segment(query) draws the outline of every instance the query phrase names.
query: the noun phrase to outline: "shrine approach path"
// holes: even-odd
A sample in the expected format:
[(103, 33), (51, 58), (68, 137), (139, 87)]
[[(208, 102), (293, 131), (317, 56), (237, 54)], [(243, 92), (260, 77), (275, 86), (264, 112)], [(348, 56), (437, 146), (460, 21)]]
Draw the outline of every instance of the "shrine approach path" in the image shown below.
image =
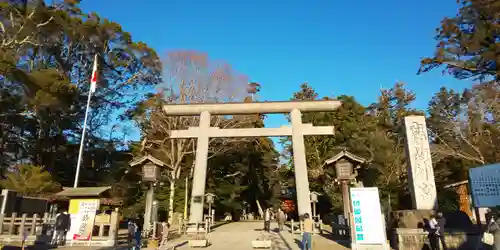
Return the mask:
[[(292, 235), (288, 227), (279, 233), (272, 229), (277, 229), (277, 223), (271, 223), (271, 232), (269, 233), (262, 231), (263, 225), (263, 221), (252, 221), (250, 222), (235, 222), (223, 225), (214, 229), (208, 236), (209, 241), (211, 245), (204, 249), (213, 250), (225, 250), (229, 249), (248, 250), (253, 250), (251, 242), (261, 236), (267, 236), (272, 242), (272, 250), (301, 250), (300, 243), (301, 238), (300, 234)], [(312, 249), (317, 250), (343, 250), (349, 249), (337, 243), (318, 234), (313, 236), (313, 244)], [(184, 239), (178, 239), (177, 246), (178, 250), (190, 249)]]

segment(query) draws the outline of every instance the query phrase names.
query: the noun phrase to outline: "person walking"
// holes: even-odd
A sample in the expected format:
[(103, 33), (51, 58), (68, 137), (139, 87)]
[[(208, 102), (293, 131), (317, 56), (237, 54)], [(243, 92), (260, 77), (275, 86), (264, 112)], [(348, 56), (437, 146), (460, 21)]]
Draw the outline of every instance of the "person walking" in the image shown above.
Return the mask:
[(141, 239), (142, 233), (142, 222), (143, 222), (140, 218), (135, 221), (135, 229), (136, 227), (135, 236), (135, 240), (136, 242), (134, 250), (140, 250), (142, 246), (142, 241), (141, 243), (142, 237)]
[(164, 221), (163, 223), (162, 221), (162, 236), (160, 244), (160, 249), (164, 249), (168, 241), (169, 232), (170, 228), (170, 226), (168, 222)]
[(499, 216), (495, 216), (493, 217), (492, 217), (487, 229), (487, 232), (492, 234), (494, 239), (493, 244), (492, 250), (500, 250), (500, 219), (496, 217), (498, 217)]
[(308, 213), (306, 213), (305, 215), (304, 213), (303, 227), (302, 246), (302, 250), (312, 250), (312, 236), (314, 223), (312, 219), (310, 217)]
[(438, 222), (435, 217), (434, 215), (431, 215), (429, 220), (429, 224), (428, 237), (431, 249), (432, 250), (440, 250), (439, 246), (438, 227)]
[(439, 242), (441, 243), (443, 250), (447, 250), (447, 246), (445, 241), (445, 237), (444, 233), (445, 233), (446, 220), (441, 212), (438, 212), (437, 215), (437, 222), (436, 235), (439, 240), (438, 245), (438, 250), (439, 248)]
[(270, 208), (267, 208), (264, 214), (264, 229), (267, 233), (268, 231), (269, 233), (270, 229), (271, 213), (269, 209)]
[(71, 225), (71, 221), (70, 216), (67, 212), (66, 210), (62, 210), (56, 215), (55, 222), (55, 236), (53, 240), (53, 244), (57, 246), (60, 245), (64, 246), (66, 242), (66, 235), (69, 230)]
[(283, 230), (284, 225), (286, 218), (284, 212), (280, 209), (278, 209), (277, 219), (278, 225), (278, 230), (281, 231)]
[(135, 237), (136, 227), (136, 226), (135, 222), (131, 219), (130, 219), (127, 226), (128, 232), (127, 237), (128, 249), (132, 249), (132, 244)]

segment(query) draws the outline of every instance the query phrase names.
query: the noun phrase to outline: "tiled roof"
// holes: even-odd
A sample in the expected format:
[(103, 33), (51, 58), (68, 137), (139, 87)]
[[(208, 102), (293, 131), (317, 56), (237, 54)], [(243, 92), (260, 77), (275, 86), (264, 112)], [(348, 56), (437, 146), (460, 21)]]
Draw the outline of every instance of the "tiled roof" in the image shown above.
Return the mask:
[(96, 196), (96, 197), (107, 191), (112, 188), (109, 186), (105, 187), (91, 187), (71, 188), (64, 188), (64, 190), (54, 195), (56, 196), (75, 197), (83, 197)]

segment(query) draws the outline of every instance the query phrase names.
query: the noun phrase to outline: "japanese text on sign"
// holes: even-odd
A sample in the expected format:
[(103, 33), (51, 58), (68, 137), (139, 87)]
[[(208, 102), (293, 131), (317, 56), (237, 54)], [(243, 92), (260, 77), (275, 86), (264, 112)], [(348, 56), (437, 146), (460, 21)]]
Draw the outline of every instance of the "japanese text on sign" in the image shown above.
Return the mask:
[(94, 226), (94, 221), (96, 212), (99, 208), (99, 200), (83, 200), (79, 201), (77, 213), (72, 216), (72, 221), (70, 230), (69, 235), (73, 240), (89, 240)]
[(473, 197), (474, 205), (476, 207), (495, 207), (500, 205), (500, 164), (494, 164), (470, 169), (469, 171), (470, 185)]
[(377, 188), (351, 188), (351, 200), (353, 212), (353, 221), (354, 235), (353, 240), (358, 244), (385, 244), (385, 238), (383, 220), (381, 213), (379, 197)]

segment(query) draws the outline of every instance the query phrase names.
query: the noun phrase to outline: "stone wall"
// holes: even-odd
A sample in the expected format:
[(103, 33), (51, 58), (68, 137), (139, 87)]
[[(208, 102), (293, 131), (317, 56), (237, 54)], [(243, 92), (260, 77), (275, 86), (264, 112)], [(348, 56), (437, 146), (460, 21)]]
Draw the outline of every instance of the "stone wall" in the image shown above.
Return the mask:
[[(396, 228), (393, 232), (393, 238), (392, 247), (397, 250), (417, 250), (430, 249), (428, 237), (428, 233), (422, 229), (400, 228)], [(475, 249), (481, 241), (481, 237), (477, 233), (471, 232), (457, 232), (449, 231), (445, 233), (445, 239), (448, 249), (463, 250)]]
[(432, 214), (434, 214), (434, 210), (398, 210), (392, 212), (390, 218), (389, 224), (391, 228), (423, 228)]
[[(428, 232), (423, 229), (428, 227), (428, 220), (435, 211), (429, 210), (400, 210), (391, 212), (389, 226), (393, 230), (387, 231), (390, 238), (392, 248), (399, 250), (419, 250), (430, 249), (428, 237)], [(459, 211), (454, 212), (447, 212), (443, 213), (446, 219), (445, 234), (445, 239), (449, 250), (461, 250), (476, 249), (476, 246), (481, 243), (477, 228), (470, 220), (466, 213)]]
[[(435, 212), (431, 210), (399, 210), (397, 211), (393, 211), (390, 215), (389, 228), (424, 228), (428, 223), (429, 219)], [(443, 212), (446, 222), (445, 228), (449, 229), (453, 229), (453, 231), (465, 231), (469, 232), (477, 229), (469, 217), (465, 212), (461, 211), (455, 211), (453, 212)]]

